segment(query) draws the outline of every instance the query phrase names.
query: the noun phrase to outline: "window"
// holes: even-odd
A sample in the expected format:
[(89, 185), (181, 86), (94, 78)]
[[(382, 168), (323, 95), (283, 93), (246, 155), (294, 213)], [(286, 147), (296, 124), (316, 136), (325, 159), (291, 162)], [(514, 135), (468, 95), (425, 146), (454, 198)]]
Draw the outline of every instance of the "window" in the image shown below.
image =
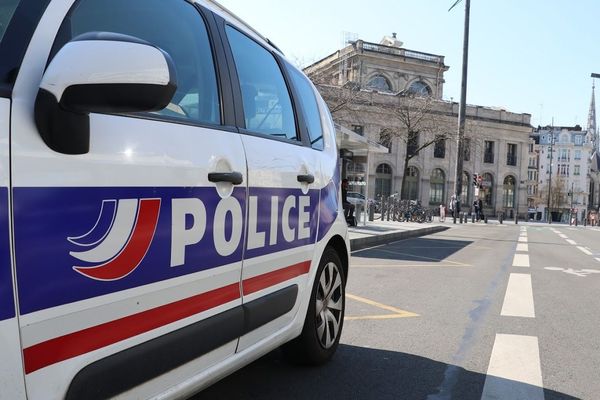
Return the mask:
[(382, 163), (378, 165), (376, 169), (375, 192), (375, 197), (388, 196), (392, 193), (391, 192), (392, 170), (389, 164)]
[(393, 90), (389, 81), (389, 80), (382, 75), (377, 75), (372, 78), (368, 81), (367, 88), (374, 89), (380, 91), (385, 91), (389, 92)]
[(582, 154), (581, 150), (575, 150), (574, 155), (574, 159), (577, 160), (581, 160), (581, 156)]
[(514, 208), (515, 186), (515, 178), (512, 176), (508, 176), (504, 179), (503, 188), (503, 208)]
[(580, 165), (575, 165), (574, 168), (574, 175), (580, 175)]
[(408, 89), (408, 93), (411, 94), (418, 96), (430, 96), (432, 92), (431, 88), (425, 83), (421, 81), (416, 81), (411, 84)]
[(362, 136), (364, 136), (364, 127), (361, 125), (351, 125), (351, 129), (356, 133)]
[(226, 30), (236, 67), (241, 88), (246, 130), (291, 140), (298, 140), (295, 123), (294, 113), (289, 93), (280, 69), (273, 55), (257, 43), (232, 27), (227, 26)]
[(417, 152), (419, 145), (419, 133), (417, 132), (411, 131), (408, 136), (407, 145), (407, 152), (410, 157), (414, 156), (418, 153)]
[(518, 145), (509, 143), (508, 145), (507, 143), (507, 165), (512, 166), (516, 166), (517, 164), (517, 146)]
[(494, 163), (494, 142), (492, 141), (485, 141), (484, 144), (484, 163)]
[(313, 86), (303, 74), (295, 68), (288, 66), (288, 70), (295, 88), (296, 88), (305, 117), (305, 121), (308, 131), (312, 148), (322, 150), (324, 146), (320, 112), (317, 103)]
[(409, 166), (403, 180), (404, 189), (403, 198), (401, 199), (415, 200), (419, 199), (418, 198), (419, 172), (417, 168), (413, 166)]
[(429, 201), (430, 205), (438, 205), (442, 203), (444, 198), (444, 192), (445, 174), (441, 169), (437, 168), (432, 171), (430, 179), (430, 197)]
[(434, 146), (434, 157), (437, 158), (445, 158), (446, 141), (443, 136), (436, 136), (436, 140)]
[(166, 117), (211, 124), (221, 124), (220, 106), (215, 69), (209, 38), (203, 19), (195, 8), (188, 3), (181, 1), (147, 0), (107, 0), (101, 1), (81, 0), (62, 24), (51, 54), (55, 54), (69, 39), (84, 33), (97, 31), (114, 32), (133, 36), (149, 42), (159, 47), (168, 53), (174, 61), (178, 82), (177, 90), (170, 104), (164, 109), (155, 113)]
[(19, 0), (5, 0), (0, 7), (0, 43), (8, 25), (19, 2)]
[(392, 130), (387, 128), (384, 128), (380, 130), (380, 132), (379, 143), (388, 149), (388, 153), (392, 153), (392, 142), (393, 134)]
[(493, 184), (494, 184), (492, 175), (488, 173), (484, 173), (482, 179), (482, 190), (483, 202), (484, 206), (489, 207), (493, 207), (494, 203), (493, 202)]
[(576, 135), (575, 138), (575, 144), (578, 145), (582, 145), (582, 136), (580, 135)]
[(470, 160), (470, 156), (471, 140), (470, 138), (465, 138), (463, 142), (463, 147), (464, 161), (468, 161)]

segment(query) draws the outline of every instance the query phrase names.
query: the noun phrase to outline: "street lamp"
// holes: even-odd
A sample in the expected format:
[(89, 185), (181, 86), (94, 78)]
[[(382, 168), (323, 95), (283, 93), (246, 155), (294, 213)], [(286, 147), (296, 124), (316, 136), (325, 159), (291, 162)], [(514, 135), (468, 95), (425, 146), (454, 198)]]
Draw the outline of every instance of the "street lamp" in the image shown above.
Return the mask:
[(553, 223), (552, 222), (550, 203), (551, 199), (551, 188), (552, 170), (553, 156), (554, 134), (554, 130), (552, 125), (551, 131), (550, 148), (549, 147), (550, 157), (549, 172), (548, 193), (548, 197), (546, 217), (549, 224)]

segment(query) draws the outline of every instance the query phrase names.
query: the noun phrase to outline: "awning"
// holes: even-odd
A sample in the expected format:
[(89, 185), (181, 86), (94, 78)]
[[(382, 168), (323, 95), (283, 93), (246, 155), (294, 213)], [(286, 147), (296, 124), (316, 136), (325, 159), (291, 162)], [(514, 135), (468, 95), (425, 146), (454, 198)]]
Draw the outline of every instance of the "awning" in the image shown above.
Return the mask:
[(339, 150), (350, 150), (354, 155), (363, 156), (367, 155), (367, 153), (388, 153), (388, 148), (365, 137), (356, 133), (353, 131), (335, 122), (336, 136), (336, 140)]

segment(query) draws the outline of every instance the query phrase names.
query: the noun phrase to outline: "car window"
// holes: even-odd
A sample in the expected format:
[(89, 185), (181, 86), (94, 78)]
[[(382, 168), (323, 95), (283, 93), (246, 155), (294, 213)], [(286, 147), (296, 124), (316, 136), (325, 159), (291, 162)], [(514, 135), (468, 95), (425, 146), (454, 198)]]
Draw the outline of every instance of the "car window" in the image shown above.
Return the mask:
[(313, 87), (306, 77), (299, 71), (295, 68), (288, 66), (288, 70), (294, 86), (298, 92), (304, 113), (305, 118), (305, 122), (307, 126), (311, 144), (313, 148), (321, 150), (324, 148), (323, 134), (321, 122), (321, 118), (314, 91)]
[(208, 33), (202, 17), (192, 5), (182, 0), (80, 0), (63, 23), (59, 35), (60, 43), (56, 46), (61, 46), (72, 38), (84, 33), (98, 31), (111, 32), (129, 35), (148, 41), (166, 51), (173, 59), (177, 75), (177, 90), (170, 104), (156, 114), (200, 123), (217, 124), (221, 122), (219, 100), (215, 68)]
[(234, 58), (242, 94), (246, 130), (294, 140), (298, 140), (296, 129), (294, 113), (288, 89), (281, 71), (276, 61), (271, 53), (254, 41), (234, 28), (227, 26), (227, 35)]
[(1, 42), (7, 27), (20, 0), (4, 0), (0, 2), (0, 42)]

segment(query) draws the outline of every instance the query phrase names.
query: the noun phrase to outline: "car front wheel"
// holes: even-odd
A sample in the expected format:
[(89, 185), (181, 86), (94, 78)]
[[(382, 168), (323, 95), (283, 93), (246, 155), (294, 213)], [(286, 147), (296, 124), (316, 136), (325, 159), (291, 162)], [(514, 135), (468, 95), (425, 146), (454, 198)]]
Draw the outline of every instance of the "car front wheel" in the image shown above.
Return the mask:
[(301, 335), (283, 347), (284, 354), (292, 361), (303, 364), (316, 365), (322, 364), (328, 361), (336, 351), (342, 331), (345, 307), (345, 276), (339, 256), (333, 248), (328, 247), (322, 256), (312, 290), (309, 306)]

